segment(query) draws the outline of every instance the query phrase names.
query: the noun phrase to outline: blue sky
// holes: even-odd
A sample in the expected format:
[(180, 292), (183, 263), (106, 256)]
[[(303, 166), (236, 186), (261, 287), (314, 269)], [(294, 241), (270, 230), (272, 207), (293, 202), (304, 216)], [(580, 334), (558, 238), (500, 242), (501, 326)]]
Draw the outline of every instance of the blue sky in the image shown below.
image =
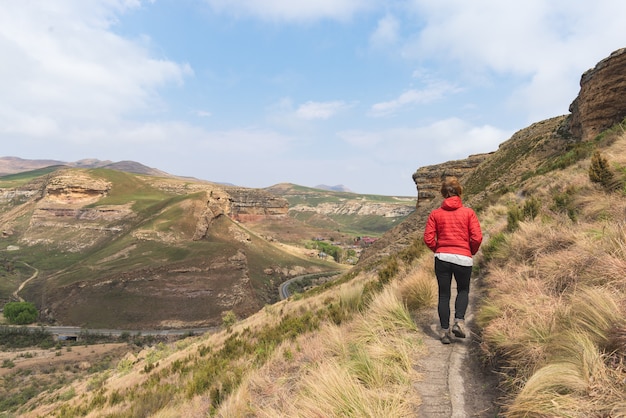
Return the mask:
[(471, 1), (433, 0), (153, 0), (11, 0), (0, 2), (0, 136), (3, 156), (71, 161), (87, 158), (116, 161), (133, 160), (173, 174), (250, 187), (265, 187), (285, 181), (306, 186), (342, 184), (354, 192), (387, 195), (416, 196), (411, 176), (417, 168), (495, 150), (516, 131), (544, 119), (568, 113), (568, 107), (578, 93), (581, 74), (612, 52), (626, 46), (626, 1), (598, 0), (591, 6), (584, 0), (475, 0)]

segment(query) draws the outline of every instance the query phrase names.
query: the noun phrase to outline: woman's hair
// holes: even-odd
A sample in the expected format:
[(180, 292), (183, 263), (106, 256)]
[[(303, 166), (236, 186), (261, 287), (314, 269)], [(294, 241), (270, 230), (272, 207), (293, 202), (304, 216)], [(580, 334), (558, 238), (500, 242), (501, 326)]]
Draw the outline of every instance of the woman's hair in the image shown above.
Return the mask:
[(448, 176), (450, 177), (446, 177), (442, 180), (441, 193), (444, 198), (447, 198), (453, 196), (462, 196), (463, 189), (457, 178), (453, 176)]

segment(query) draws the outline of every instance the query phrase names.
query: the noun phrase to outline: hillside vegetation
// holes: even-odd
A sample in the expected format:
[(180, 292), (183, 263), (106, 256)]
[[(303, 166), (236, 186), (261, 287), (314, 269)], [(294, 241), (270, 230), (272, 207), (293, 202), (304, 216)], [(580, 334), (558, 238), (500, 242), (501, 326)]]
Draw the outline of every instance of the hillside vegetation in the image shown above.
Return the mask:
[[(404, 249), (360, 265), (333, 282), (270, 305), (245, 319), (225, 321), (221, 330), (171, 343), (162, 343), (127, 355), (112, 367), (40, 394), (12, 411), (21, 416), (95, 417), (262, 416), (310, 417), (314, 416), (405, 417), (416, 416), (420, 401), (415, 389), (421, 379), (415, 368), (428, 354), (422, 342), (426, 338), (421, 325), (437, 301), (431, 254), (422, 246), (421, 231), (415, 231)], [(540, 160), (515, 181), (488, 188), (489, 193), (466, 196), (478, 208), (485, 239), (475, 270), (480, 295), (476, 313), (478, 328), (473, 330), (479, 340), (485, 365), (501, 375), (501, 388), (485, 387), (485, 391), (505, 391), (497, 403), (503, 417), (549, 417), (626, 416), (626, 221), (626, 145), (625, 124), (619, 124), (588, 143), (571, 143), (548, 160)], [(538, 149), (522, 147), (516, 158), (527, 162)], [(507, 171), (506, 167), (491, 164), (491, 169)], [(494, 158), (509, 161), (496, 152)]]
[[(133, 162), (112, 163), (87, 160), (69, 165), (60, 164), (0, 177), (0, 227), (4, 251), (0, 257), (0, 304), (20, 298), (36, 304), (40, 312), (40, 324), (78, 326), (91, 329), (107, 328), (141, 330), (220, 326), (223, 313), (231, 311), (241, 319), (280, 299), (278, 288), (286, 280), (303, 275), (346, 270), (358, 260), (360, 237), (379, 236), (415, 209), (415, 199), (367, 195), (314, 189), (293, 185), (280, 185), (264, 190), (250, 189), (170, 176)], [(4, 158), (14, 171), (46, 162)], [(321, 250), (326, 258), (316, 257)]]

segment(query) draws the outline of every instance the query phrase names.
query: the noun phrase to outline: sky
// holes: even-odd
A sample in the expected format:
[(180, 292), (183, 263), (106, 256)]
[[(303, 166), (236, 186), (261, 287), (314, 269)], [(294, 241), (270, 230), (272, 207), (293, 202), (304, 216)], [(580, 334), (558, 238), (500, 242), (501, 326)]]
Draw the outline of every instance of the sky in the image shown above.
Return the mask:
[(581, 75), (616, 50), (626, 46), (626, 2), (620, 0), (564, 0), (186, 0), (0, 0), (0, 155), (71, 162), (88, 158), (116, 161), (130, 160), (177, 175), (256, 188), (287, 182), (309, 187), (342, 185), (355, 193), (417, 196), (412, 174), (421, 167), (464, 158), (472, 154), (494, 151), (517, 131), (542, 120), (569, 113), (569, 106), (579, 92)]

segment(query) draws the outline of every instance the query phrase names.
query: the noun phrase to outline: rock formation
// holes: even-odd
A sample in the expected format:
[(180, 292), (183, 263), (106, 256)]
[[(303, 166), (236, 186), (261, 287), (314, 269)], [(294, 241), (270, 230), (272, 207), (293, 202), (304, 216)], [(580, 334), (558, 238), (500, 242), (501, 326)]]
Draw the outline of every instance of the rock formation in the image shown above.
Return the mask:
[(418, 190), (418, 206), (428, 203), (440, 197), (441, 179), (446, 176), (456, 176), (462, 182), (465, 175), (471, 172), (491, 154), (477, 154), (475, 155), (470, 155), (467, 159), (450, 161), (443, 163), (419, 168), (412, 176)]
[(599, 62), (594, 68), (587, 71), (582, 75), (580, 83), (581, 88), (579, 94), (569, 107), (571, 114), (570, 131), (573, 136), (584, 141), (593, 139), (602, 131), (623, 120), (626, 116), (626, 47), (613, 52), (609, 57)]

